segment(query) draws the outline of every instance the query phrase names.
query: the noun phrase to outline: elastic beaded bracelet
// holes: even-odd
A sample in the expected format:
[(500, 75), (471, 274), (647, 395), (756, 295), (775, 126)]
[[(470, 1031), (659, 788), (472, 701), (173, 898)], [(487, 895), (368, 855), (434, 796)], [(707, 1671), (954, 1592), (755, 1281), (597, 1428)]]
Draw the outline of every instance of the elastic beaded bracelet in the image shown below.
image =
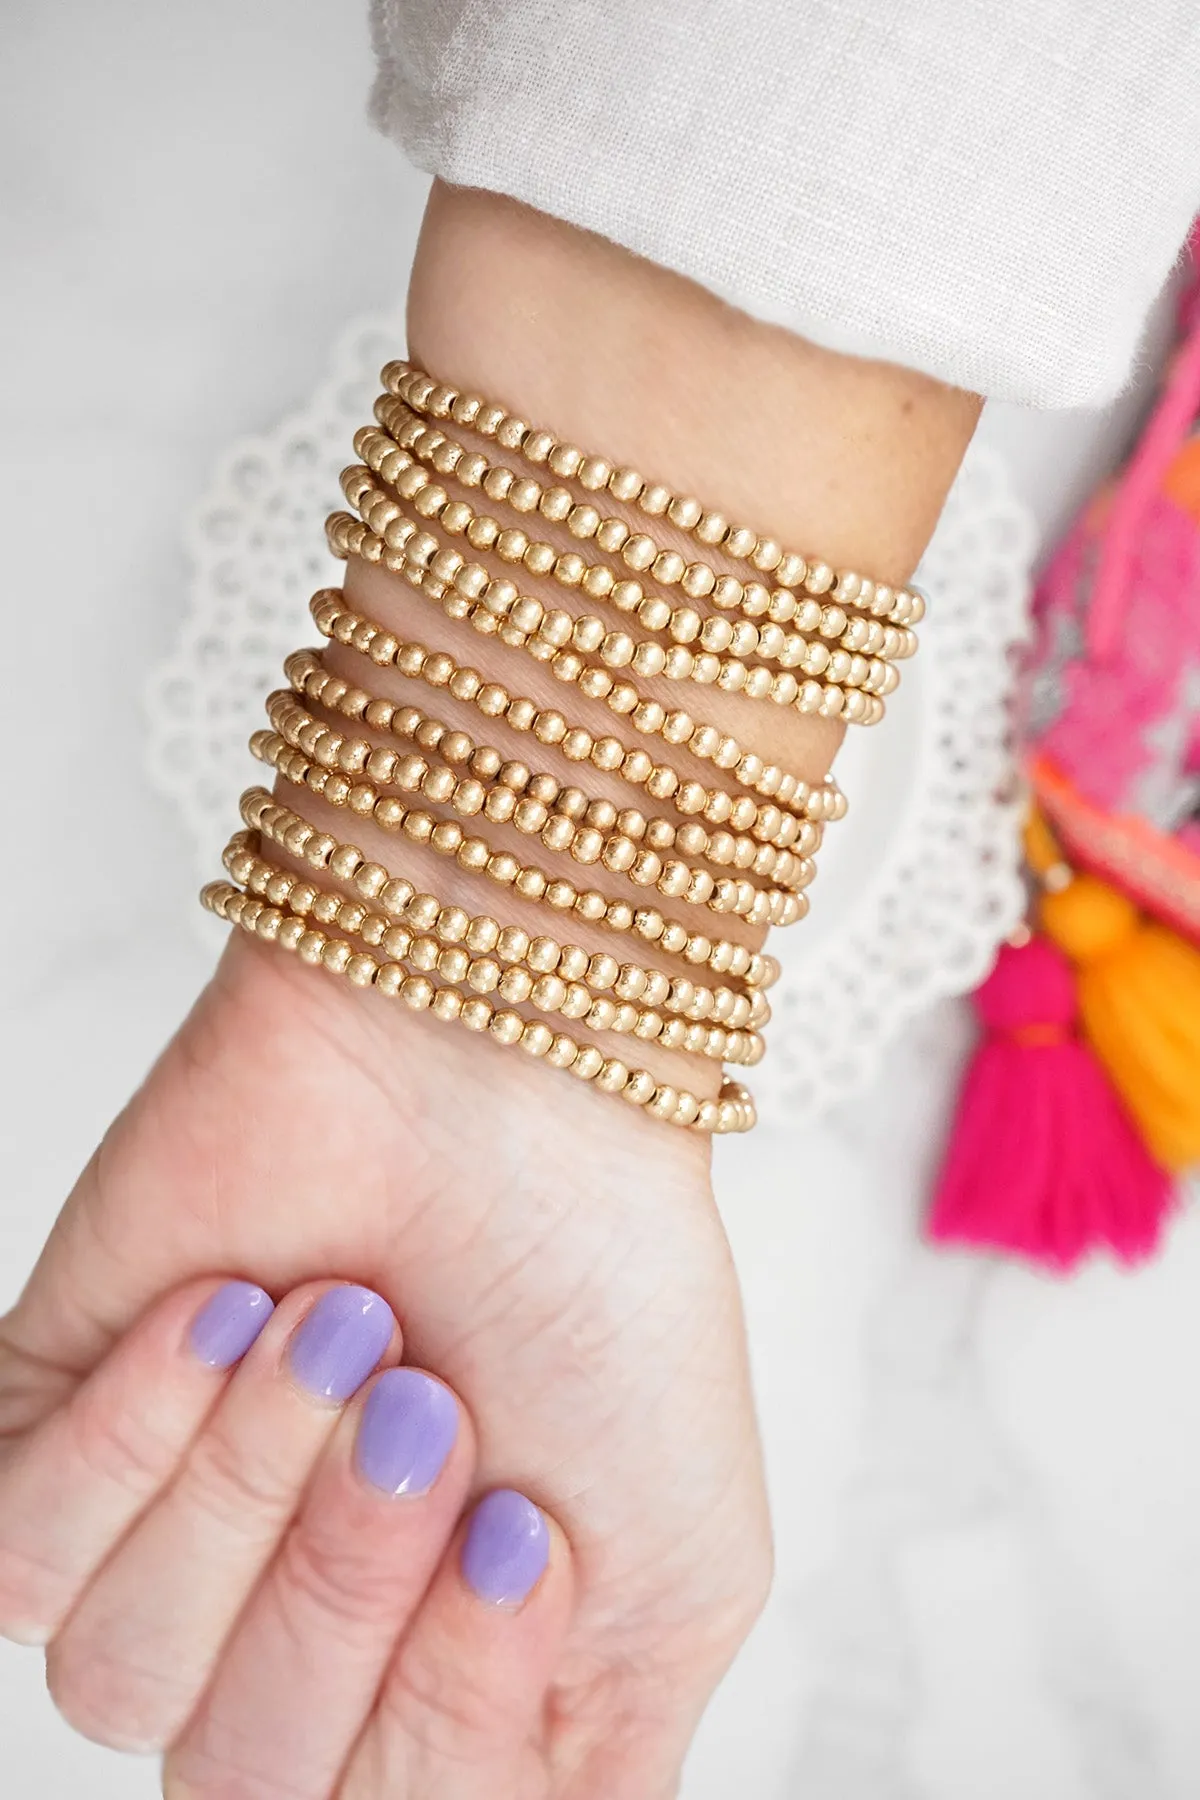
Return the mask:
[[(385, 928), (400, 924), (446, 948), (494, 958), (502, 965), (526, 970), (532, 976), (554, 975), (565, 983), (581, 983), (600, 998), (615, 996), (613, 1004), (633, 1002), (679, 1018), (686, 1024), (716, 1024), (733, 1031), (760, 1031), (772, 1016), (765, 993), (776, 968), (764, 971), (763, 986), (742, 991), (721, 985), (708, 986), (683, 975), (617, 959), (604, 951), (593, 952), (482, 914), (474, 915), (431, 894), (421, 892), (406, 878), (391, 878), (373, 899)], [(244, 855), (265, 867), (260, 851), (264, 840), (288, 851), (287, 836), (298, 816), (279, 806), (263, 813), (264, 822), (257, 830), (245, 829), (235, 833), (226, 848), (224, 862), (233, 879), (277, 905), (288, 904), (293, 885), (306, 879), (283, 870), (263, 887), (245, 877)], [(371, 867), (355, 845), (338, 844), (329, 863), (340, 867), (356, 857), (358, 870)], [(349, 896), (344, 903), (366, 915), (369, 909), (364, 898)], [(342, 916), (342, 928), (355, 932), (358, 927)]]
[[(788, 668), (773, 673), (768, 667), (673, 645), (666, 649), (653, 639), (636, 639), (626, 632), (609, 630), (601, 619), (546, 607), (539, 599), (522, 593), (505, 577), (491, 578), (483, 564), (467, 563), (457, 551), (407, 517), (395, 502), (373, 488), (372, 514), (380, 525), (379, 508), (387, 510), (389, 539), (359, 518), (351, 552), (401, 574), (441, 605), (447, 616), (465, 619), (475, 628), (552, 665), (557, 678), (569, 682), (613, 676), (612, 671), (629, 668), (641, 677), (693, 682), (796, 708), (804, 716), (840, 717), (869, 726), (884, 717), (883, 699), (865, 685), (841, 685), (825, 674), (808, 674), (808, 667), (841, 668), (867, 679), (868, 660), (816, 643), (807, 646), (802, 680)], [(897, 677), (894, 667), (875, 661), (874, 682), (881, 692), (893, 690)], [(328, 523), (330, 548), (337, 554), (341, 515), (334, 514)], [(589, 663), (576, 644), (591, 642), (601, 662)], [(641, 706), (657, 705), (632, 689)]]
[[(267, 708), (275, 733), (287, 745), (328, 776), (347, 776), (348, 791), (359, 796), (355, 809), (365, 809), (368, 787), (382, 800), (381, 787), (418, 794), (469, 819), (481, 815), (493, 824), (511, 824), (520, 834), (538, 838), (546, 849), (589, 867), (600, 862), (611, 874), (626, 876), (636, 887), (655, 888), (662, 896), (749, 918), (753, 915), (742, 907), (762, 908), (746, 890), (769, 899), (785, 890), (781, 882), (760, 890), (745, 875), (739, 898), (722, 905), (716, 896), (723, 882), (736, 877), (716, 877), (675, 857), (665, 862), (657, 851), (620, 832), (606, 834), (553, 812), (538, 799), (518, 797), (503, 783), (486, 791), (481, 781), (457, 777), (447, 765), (413, 754), (404, 756), (359, 739), (352, 747), (363, 754), (347, 756), (348, 770), (337, 755), (315, 753), (325, 739), (341, 737), (298, 706), (288, 690), (270, 697)], [(794, 867), (785, 891), (799, 893), (810, 884), (815, 872), (812, 860), (786, 854)]]
[[(839, 648), (835, 631), (810, 638), (769, 623), (761, 628), (748, 620), (736, 625), (714, 614), (706, 617), (693, 607), (673, 609), (657, 596), (644, 596), (631, 608), (645, 629), (673, 639), (666, 647), (656, 638), (638, 640), (595, 616), (546, 606), (535, 597), (518, 592), (504, 576), (492, 578), (485, 565), (468, 561), (452, 545), (442, 544), (429, 529), (436, 522), (454, 536), (466, 530), (462, 514), (491, 529), (492, 543), (472, 547), (491, 549), (500, 560), (538, 575), (549, 575), (566, 587), (579, 590), (588, 571), (610, 574), (602, 565), (586, 565), (575, 552), (558, 553), (551, 545), (531, 540), (518, 528), (505, 529), (495, 520), (474, 514), (417, 468), (423, 486), (412, 499), (406, 482), (398, 499), (374, 482), (370, 470), (360, 463), (341, 471), (343, 493), (370, 530), (392, 550), (403, 552), (429, 535), (438, 547), (429, 567), (466, 597), (473, 598), (528, 639), (541, 638), (555, 647), (604, 653), (608, 643), (624, 643), (621, 660), (608, 666), (630, 667), (643, 676), (696, 682), (782, 703), (774, 688), (779, 679), (765, 664), (823, 681), (886, 696), (900, 679), (891, 661)], [(421, 520), (409, 518), (400, 500), (413, 504)], [(764, 664), (747, 663), (750, 654), (763, 656)], [(845, 619), (841, 608), (827, 608), (828, 612)], [(715, 632), (719, 642), (703, 642)], [(886, 627), (895, 639), (898, 628)], [(700, 639), (700, 650), (688, 648)]]
[(750, 1130), (755, 1120), (753, 1102), (742, 1085), (725, 1080), (718, 1100), (706, 1100), (658, 1081), (645, 1069), (631, 1069), (618, 1058), (606, 1058), (595, 1046), (583, 1045), (566, 1033), (555, 1033), (541, 1020), (527, 1021), (518, 1011), (498, 1010), (481, 997), (465, 994), (451, 984), (437, 985), (426, 976), (407, 974), (401, 964), (382, 962), (343, 939), (334, 938), (225, 882), (213, 882), (201, 890), (202, 905), (252, 935), (296, 953), (301, 960), (341, 976), (360, 988), (373, 987), (387, 997), (398, 997), (415, 1011), (431, 1011), (437, 1018), (488, 1034), (504, 1047), (518, 1046), (612, 1095), (620, 1095), (663, 1121), (714, 1134)]
[(546, 486), (474, 452), (388, 393), (375, 401), (376, 426), (361, 427), (354, 440), (356, 451), (391, 484), (414, 458), (466, 489), (478, 488), (523, 516), (535, 513), (562, 525), (580, 541), (594, 540), (609, 554), (619, 555), (631, 573), (623, 583), (628, 598), (615, 601), (629, 610), (642, 596), (639, 574), (647, 573), (661, 586), (679, 586), (690, 600), (708, 599), (719, 612), (736, 612), (748, 621), (765, 618), (778, 625), (794, 623), (802, 630), (815, 630), (826, 606), (841, 608), (863, 628), (849, 648), (874, 650), (882, 647), (884, 630), (898, 631), (909, 648), (896, 654), (911, 654), (916, 638), (910, 627), (924, 614), (925, 602), (918, 590), (898, 596), (892, 588), (864, 580), (854, 600), (807, 593), (721, 573), (703, 561), (688, 562), (678, 551), (632, 529), (623, 519), (603, 516), (597, 507), (561, 486)]
[[(570, 724), (559, 712), (483, 679), (479, 672), (421, 644), (400, 640), (343, 606), (341, 590), (322, 590), (313, 597), (310, 610), (323, 636), (354, 649), (379, 667), (394, 667), (404, 676), (447, 691), (491, 720), (502, 719), (514, 732), (531, 734), (541, 745), (559, 747), (570, 762), (587, 763), (693, 817), (777, 842), (791, 820), (798, 826), (840, 820), (847, 810), (845, 797), (832, 778), (814, 787), (748, 753), (738, 771), (744, 780), (779, 798), (756, 801), (752, 793), (733, 793), (684, 776), (667, 763), (656, 763), (643, 747), (628, 747), (613, 736), (596, 737), (586, 727)], [(367, 708), (392, 705), (326, 669), (317, 650), (294, 651), (284, 666), (294, 686), (293, 671), (316, 669), (323, 679), (319, 702), (350, 717), (366, 718)]]
[[(659, 816), (647, 817), (635, 808), (620, 809), (608, 799), (592, 799), (578, 786), (563, 784), (549, 772), (533, 769), (415, 707), (352, 688), (326, 670), (318, 655), (299, 650), (288, 657), (284, 669), (294, 692), (331, 711), (440, 754), (449, 764), (460, 766), (487, 784), (501, 782), (519, 796), (530, 794), (550, 808), (601, 830), (617, 828), (660, 852), (678, 847), (682, 853), (737, 866), (754, 867), (744, 859), (766, 847), (810, 857), (820, 846), (823, 830), (821, 822), (777, 809), (765, 809), (748, 834), (715, 827), (712, 832), (692, 818), (681, 826)], [(764, 865), (753, 872), (770, 875), (773, 871)], [(358, 772), (339, 759), (343, 772)], [(315, 761), (324, 761), (324, 755), (314, 748)], [(354, 740), (345, 740), (348, 752)]]
[(659, 1010), (594, 994), (585, 983), (567, 981), (555, 974), (535, 974), (518, 965), (503, 969), (498, 959), (487, 954), (475, 956), (460, 947), (447, 947), (333, 890), (321, 888), (262, 859), (235, 839), (227, 847), (223, 860), (232, 880), (250, 894), (267, 899), (269, 904), (324, 927), (334, 927), (417, 973), (439, 976), (452, 985), (486, 997), (497, 993), (510, 1005), (529, 1005), (541, 1014), (561, 1017), (597, 1032), (609, 1031), (716, 1061), (752, 1066), (761, 1060), (765, 1045), (757, 1033), (665, 1017)]
[[(516, 563), (638, 617), (649, 630), (666, 633), (681, 644), (699, 640), (705, 650), (745, 657), (756, 654), (794, 668), (801, 658), (796, 645), (816, 635), (848, 651), (895, 661), (914, 655), (918, 641), (913, 630), (858, 614), (838, 604), (717, 575), (704, 564), (686, 565), (677, 552), (663, 550), (647, 565), (645, 557), (650, 540), (634, 536), (620, 519), (602, 519), (594, 506), (575, 503), (566, 488), (540, 489), (532, 479), (520, 480), (500, 465), (487, 465), (481, 479), (465, 448), (391, 401), (390, 406), (404, 412), (411, 425), (393, 437), (381, 426), (359, 428), (353, 443), (365, 466), (424, 518), (438, 520), (451, 535), (463, 535), (476, 551), (494, 550), (503, 562)], [(619, 576), (606, 563), (587, 564), (577, 552), (561, 552), (452, 498), (422, 464), (426, 460), (468, 488), (479, 486), (495, 500), (505, 500), (522, 516), (534, 509), (581, 541), (593, 539), (609, 554), (623, 553), (633, 569), (643, 569), (661, 585), (681, 585), (690, 600), (708, 599), (718, 610), (705, 616), (693, 605), (675, 606), (645, 587), (637, 575)], [(720, 615), (739, 612), (736, 622)]]
[[(619, 934), (632, 934), (658, 947), (662, 953), (758, 988), (768, 985), (779, 975), (777, 960), (727, 939), (714, 939), (666, 917), (656, 908), (635, 907), (624, 901), (609, 901), (593, 891), (579, 895), (571, 906), (563, 890), (576, 891), (566, 882), (552, 882), (543, 897), (554, 910), (574, 910), (581, 919)], [(240, 809), (243, 822), (252, 829), (264, 831), (293, 855), (317, 869), (328, 869), (340, 879), (353, 882), (363, 897), (373, 899), (382, 894), (392, 877), (383, 865), (370, 861), (357, 847), (343, 844), (279, 802), (264, 788), (251, 788), (242, 795)], [(509, 867), (492, 875), (501, 885), (516, 886), (511, 876), (519, 866), (515, 857), (507, 857)], [(275, 838), (276, 829), (283, 829), (285, 837)]]
[[(406, 804), (396, 796), (381, 794), (374, 782), (354, 781), (335, 770), (322, 767), (292, 748), (277, 731), (259, 730), (251, 735), (250, 748), (257, 759), (274, 768), (283, 778), (322, 797), (329, 804), (373, 819), (382, 829), (428, 845), (439, 855), (458, 861), (463, 868), (514, 889), (528, 899), (581, 911), (604, 903), (604, 897), (593, 890), (581, 890), (565, 878), (556, 878), (534, 864), (523, 864), (509, 852), (495, 849), (485, 838), (468, 834), (457, 822)], [(760, 890), (747, 880), (728, 877), (699, 883), (691, 871), (687, 891), (668, 895), (720, 915), (738, 916), (753, 925), (794, 923), (808, 911), (805, 895), (774, 888)], [(644, 851), (624, 874), (639, 886), (656, 886), (651, 872), (661, 859)], [(551, 888), (557, 891), (558, 900), (550, 899)]]
[[(354, 555), (401, 575), (412, 587), (440, 606), (447, 617), (464, 621), (481, 634), (493, 637), (544, 662), (559, 681), (577, 685), (587, 697), (601, 701), (609, 710), (627, 718), (642, 735), (663, 735), (668, 721), (679, 721), (674, 728), (694, 751), (693, 738), (708, 732), (717, 744), (724, 740), (717, 727), (696, 721), (683, 708), (669, 712), (663, 704), (646, 696), (630, 681), (618, 679), (610, 668), (586, 661), (580, 653), (534, 638), (501, 619), (484, 604), (467, 600), (446, 580), (436, 575), (420, 558), (389, 549), (383, 540), (354, 515), (337, 513), (325, 522), (330, 553), (345, 560)], [(797, 710), (810, 716), (843, 717), (865, 724), (878, 722), (883, 717), (883, 702), (858, 690), (845, 691), (810, 678), (797, 686)], [(418, 548), (424, 553), (426, 537), (433, 544), (432, 534), (424, 534)], [(743, 755), (740, 746), (730, 753), (735, 763)]]
[[(265, 704), (271, 724), (284, 741), (322, 767), (422, 796), (467, 818), (482, 815), (493, 824), (512, 824), (522, 834), (539, 837), (547, 849), (585, 865), (601, 862), (612, 873), (628, 873), (638, 886), (653, 886), (668, 899), (686, 895), (696, 904), (700, 893), (712, 892), (713, 876), (677, 858), (663, 863), (661, 844), (646, 842), (645, 820), (638, 815), (641, 831), (634, 836), (623, 829), (607, 830), (555, 808), (554, 797), (520, 791), (530, 785), (460, 774), (440, 755), (398, 751), (362, 738), (348, 738), (307, 711), (288, 688), (271, 694)], [(773, 886), (798, 892), (809, 885), (815, 871), (810, 858), (725, 834), (729, 845), (719, 844), (718, 868), (733, 866), (747, 875), (768, 876)], [(528, 775), (521, 764), (513, 772)]]
[(772, 574), (780, 586), (791, 589), (804, 588), (811, 596), (831, 593), (839, 603), (856, 603), (870, 611), (886, 595), (889, 615), (896, 624), (917, 624), (924, 613), (924, 600), (919, 590), (891, 590), (849, 571), (837, 572), (824, 562), (809, 560), (701, 505), (693, 497), (677, 496), (661, 484), (647, 482), (637, 473), (559, 441), (549, 430), (531, 426), (494, 403), (439, 382), (411, 364), (394, 359), (382, 371), (383, 386), (414, 412), (435, 419), (445, 418), (496, 442), (535, 466), (545, 465), (563, 481), (573, 481), (589, 493), (607, 489), (613, 497), (651, 517), (666, 517), (684, 533), (738, 561), (749, 563), (761, 573)]
[(538, 973), (553, 973), (629, 999), (639, 999), (702, 1023), (709, 1019), (738, 1028), (759, 1028), (771, 1018), (766, 994), (779, 976), (779, 961), (765, 952), (754, 953), (738, 948), (738, 962), (714, 969), (743, 982), (746, 992), (719, 984), (709, 986), (689, 976), (617, 959), (603, 949), (591, 953), (545, 934), (532, 935), (520, 926), (500, 922), (489, 914), (472, 914), (418, 890), (407, 877), (388, 877), (378, 886), (377, 868), (356, 845), (333, 840), (332, 852), (312, 824), (259, 788), (243, 794), (241, 812), (250, 834), (271, 843), (315, 869), (325, 869), (354, 886), (362, 899), (371, 899), (390, 919), (433, 934), (450, 946), (462, 944), (480, 954), (495, 952), (505, 962), (526, 963)]
[[(340, 590), (321, 590), (311, 602), (312, 617), (322, 634), (362, 654), (381, 667), (394, 666), (401, 675), (447, 689), (456, 699), (473, 705), (488, 718), (502, 718), (517, 731), (529, 730), (542, 745), (561, 745), (569, 756), (572, 728), (561, 713), (524, 697), (513, 697), (501, 683), (487, 681), (475, 670), (457, 663), (447, 652), (434, 652), (421, 644), (402, 641), (377, 624), (346, 608)], [(765, 763), (755, 752), (743, 751), (734, 738), (709, 725), (697, 725), (685, 711), (674, 712), (657, 721), (638, 716), (635, 691), (622, 692), (614, 686), (603, 697), (610, 709), (633, 723), (644, 734), (657, 735), (728, 772), (737, 784), (782, 808), (795, 809), (807, 816), (808, 797), (814, 792), (801, 776)], [(625, 778), (648, 786), (629, 770), (638, 754), (645, 758), (644, 768), (664, 777), (650, 790), (657, 799), (671, 799), (689, 784), (666, 765), (656, 769), (647, 752), (628, 749), (615, 738), (592, 739), (589, 760), (601, 749), (605, 759), (595, 766), (619, 768)], [(822, 816), (839, 817), (844, 814), (845, 800), (837, 789), (834, 811)], [(347, 524), (362, 530), (360, 521), (347, 520)]]
[[(899, 677), (888, 656), (868, 655), (840, 647), (847, 617), (840, 607), (817, 608), (816, 636), (744, 620), (737, 623), (691, 606), (675, 608), (637, 584), (637, 597), (621, 592), (635, 584), (616, 581), (606, 564), (587, 565), (576, 552), (558, 552), (554, 547), (457, 502), (418, 465), (410, 466), (411, 479), (397, 482), (398, 498), (376, 483), (368, 466), (357, 464), (344, 468), (340, 479), (345, 496), (371, 530), (391, 548), (404, 551), (411, 540), (423, 534), (422, 524), (405, 514), (401, 501), (412, 505), (427, 529), (436, 523), (453, 536), (463, 534), (474, 549), (492, 551), (500, 561), (556, 580), (561, 586), (611, 601), (619, 610), (633, 613), (647, 630), (673, 640), (666, 648), (655, 639), (636, 641), (631, 664), (639, 674), (700, 681), (743, 692), (754, 670), (769, 680), (770, 670), (744, 660), (755, 654), (780, 667), (882, 695), (894, 691)], [(571, 629), (569, 638), (546, 636), (554, 646), (596, 650), (608, 639), (627, 637), (628, 633), (611, 631), (601, 618), (547, 607), (534, 597), (518, 594), (502, 612), (492, 601), (492, 592), (505, 578), (493, 581), (484, 565), (467, 561), (449, 544), (439, 551), (437, 575), (511, 620), (514, 607), (522, 607), (521, 629), (528, 638)], [(887, 626), (887, 648), (891, 658), (915, 650), (915, 633), (902, 640), (899, 628)], [(594, 594), (597, 577), (607, 578), (605, 593)], [(760, 697), (771, 697), (762, 680)]]

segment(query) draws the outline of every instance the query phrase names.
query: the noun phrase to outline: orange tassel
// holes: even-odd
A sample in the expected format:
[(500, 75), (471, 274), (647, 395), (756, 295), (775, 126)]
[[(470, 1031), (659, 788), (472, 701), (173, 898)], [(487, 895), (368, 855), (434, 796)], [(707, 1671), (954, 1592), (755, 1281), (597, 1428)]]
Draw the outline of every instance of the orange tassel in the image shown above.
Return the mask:
[[(1200, 952), (1168, 929), (1142, 915), (1124, 895), (1091, 875), (1076, 875), (1063, 885), (1052, 883), (1040, 900), (1042, 929), (1077, 965), (1079, 1009), (1084, 1029), (1156, 1161), (1178, 1172), (1200, 1162)], [(1045, 873), (1044, 844), (1032, 840), (1030, 860)]]

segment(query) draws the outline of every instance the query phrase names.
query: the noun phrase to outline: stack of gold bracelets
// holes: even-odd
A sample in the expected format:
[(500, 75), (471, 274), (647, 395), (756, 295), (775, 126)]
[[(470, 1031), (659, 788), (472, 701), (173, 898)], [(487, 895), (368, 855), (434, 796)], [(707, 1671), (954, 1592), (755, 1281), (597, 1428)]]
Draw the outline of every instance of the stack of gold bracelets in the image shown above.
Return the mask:
[[(251, 750), (282, 779), (556, 913), (629, 937), (680, 968), (676, 974), (448, 904), (314, 825), (260, 787), (242, 796), (243, 826), (224, 852), (228, 880), (207, 885), (201, 899), (211, 911), (310, 963), (549, 1062), (665, 1121), (714, 1134), (749, 1129), (755, 1114), (747, 1089), (726, 1076), (717, 1099), (697, 1097), (557, 1026), (561, 1022), (630, 1037), (738, 1067), (760, 1060), (775, 959), (672, 917), (672, 901), (760, 926), (801, 919), (824, 824), (843, 815), (846, 803), (831, 779), (816, 787), (745, 749), (725, 731), (646, 695), (635, 678), (701, 683), (823, 717), (875, 724), (898, 678), (895, 664), (913, 654), (924, 598), (797, 555), (704, 507), (396, 361), (341, 484), (351, 507), (326, 522), (332, 550), (392, 569), (445, 615), (542, 662), (667, 755), (614, 735), (599, 735), (423, 643), (406, 641), (350, 609), (339, 590), (320, 590), (310, 608), (321, 635), (456, 701), (587, 768), (619, 778), (662, 810), (623, 807), (510, 756), (417, 706), (381, 697), (330, 670), (317, 649), (293, 652)], [(687, 557), (626, 522), (631, 513), (659, 519), (748, 572), (742, 578)], [(498, 848), (471, 825), (477, 819), (517, 829), (550, 853), (552, 869)], [(552, 580), (601, 610), (561, 610), (523, 592), (506, 570)], [(561, 551), (524, 527), (539, 515), (590, 549)], [(616, 899), (586, 885), (586, 867), (599, 863), (634, 891)], [(672, 746), (721, 772), (712, 787), (670, 765)], [(522, 465), (521, 472), (454, 437), (454, 425)], [(272, 859), (272, 849), (312, 870), (313, 880)], [(471, 503), (477, 491), (510, 522)], [(606, 493), (627, 517), (605, 516)]]

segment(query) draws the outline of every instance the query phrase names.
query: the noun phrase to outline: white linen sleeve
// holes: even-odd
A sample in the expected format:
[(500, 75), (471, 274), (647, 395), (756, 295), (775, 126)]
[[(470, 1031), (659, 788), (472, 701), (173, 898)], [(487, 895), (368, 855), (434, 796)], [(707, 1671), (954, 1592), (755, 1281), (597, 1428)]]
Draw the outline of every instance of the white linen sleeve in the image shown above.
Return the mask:
[(505, 193), (687, 275), (748, 312), (840, 349), (885, 357), (973, 391), (1045, 408), (1103, 404), (1126, 382), (1148, 310), (1172, 267), (1200, 201), (1200, 2), (1193, 0), (371, 0), (378, 65), (373, 116), (418, 166), (451, 182)]

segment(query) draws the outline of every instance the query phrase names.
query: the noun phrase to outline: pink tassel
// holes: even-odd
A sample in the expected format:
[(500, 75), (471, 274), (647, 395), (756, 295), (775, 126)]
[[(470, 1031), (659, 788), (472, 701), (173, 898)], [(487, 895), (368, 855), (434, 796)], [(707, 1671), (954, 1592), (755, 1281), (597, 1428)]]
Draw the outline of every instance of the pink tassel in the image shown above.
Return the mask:
[(973, 996), (986, 1035), (968, 1069), (928, 1223), (928, 1235), (936, 1242), (1002, 1249), (1062, 1272), (1071, 1269), (1089, 1251), (1107, 1246), (1124, 1262), (1138, 1262), (1155, 1248), (1173, 1196), (1169, 1177), (1151, 1160), (1096, 1059), (1074, 1030), (1077, 1012), (1072, 972), (1063, 954), (1042, 938), (1018, 948), (1002, 947), (995, 969)]

